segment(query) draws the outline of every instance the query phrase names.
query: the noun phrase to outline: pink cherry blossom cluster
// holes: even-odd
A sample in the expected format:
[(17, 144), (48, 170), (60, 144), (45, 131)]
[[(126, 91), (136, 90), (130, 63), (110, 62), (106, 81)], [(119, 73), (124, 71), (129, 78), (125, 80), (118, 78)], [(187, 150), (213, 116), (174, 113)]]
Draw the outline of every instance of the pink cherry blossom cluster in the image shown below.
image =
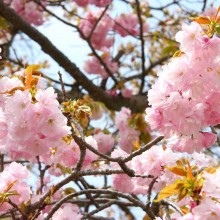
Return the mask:
[[(93, 56), (92, 58), (86, 61), (85, 61), (84, 65), (84, 69), (87, 73), (92, 74), (98, 74), (104, 79), (108, 78), (109, 76), (109, 75), (106, 71), (104, 67), (97, 58)], [(110, 59), (112, 58), (108, 52), (103, 54), (103, 61), (109, 70), (113, 73), (117, 72), (118, 68), (118, 64)]]
[[(56, 176), (58, 176), (62, 175), (62, 173), (60, 169), (55, 166), (58, 164), (60, 164), (64, 166), (69, 168), (74, 166), (78, 163), (77, 162), (80, 157), (80, 149), (73, 139), (69, 145), (67, 144), (63, 141), (59, 148), (56, 148), (55, 152), (49, 157), (44, 158), (46, 163), (47, 161), (47, 164), (51, 164), (55, 165), (50, 168), (50, 173)], [(94, 168), (92, 162), (97, 160), (98, 156), (89, 150), (87, 148), (86, 153), (86, 155), (83, 164), (83, 169), (88, 168), (92, 169)], [(90, 136), (89, 136), (85, 138), (85, 142), (90, 145), (97, 150), (98, 150), (97, 142), (96, 141), (94, 137)]]
[(220, 219), (220, 204), (216, 201), (209, 197), (207, 197), (197, 206), (193, 207), (191, 212), (181, 217), (176, 218), (174, 219), (181, 220), (216, 220)]
[(8, 94), (7, 91), (18, 86), (23, 86), (21, 81), (15, 77), (11, 79), (7, 77), (2, 77), (0, 81), (1, 88), (0, 89), (1, 94), (0, 97), (0, 116), (1, 130), (0, 134), (1, 152), (9, 154), (14, 159), (22, 157), (28, 159), (33, 159), (37, 156), (42, 155), (50, 155), (50, 148), (60, 146), (61, 138), (67, 136), (70, 132), (70, 127), (67, 126), (67, 120), (63, 115), (59, 107), (59, 103), (56, 99), (56, 95), (53, 88), (49, 88), (45, 90), (38, 89), (33, 100), (31, 94), (28, 90), (22, 91), (16, 90), (13, 95)]
[[(43, 12), (40, 6), (33, 1), (17, 0), (8, 1), (10, 0), (4, 0), (5, 3), (10, 5), (11, 9), (12, 8), (21, 16), (28, 22), (38, 26), (42, 24), (43, 24)], [(42, 0), (41, 3), (42, 4), (45, 6), (46, 6), (46, 1)]]
[(103, 11), (104, 10), (99, 10), (97, 11), (88, 11), (85, 16), (85, 18), (81, 20), (79, 24), (79, 28), (84, 36), (84, 37), (88, 38), (88, 37), (92, 38), (90, 40), (95, 49), (101, 50), (104, 48), (108, 48), (112, 46), (114, 41), (112, 37), (108, 36), (108, 32), (113, 28), (114, 24), (114, 22), (108, 14), (105, 14), (100, 21), (96, 24)]
[[(0, 212), (4, 212), (13, 207), (6, 201), (9, 197), (10, 201), (17, 205), (19, 205), (23, 202), (25, 202), (29, 201), (31, 193), (30, 187), (23, 180), (29, 178), (29, 172), (26, 167), (22, 165), (15, 162), (12, 162), (12, 163), (8, 165), (0, 175), (1, 180), (0, 185), (1, 201)], [(2, 201), (3, 197), (4, 198), (6, 199)]]
[[(176, 161), (182, 158), (180, 154), (178, 155), (168, 148), (164, 148), (157, 146), (153, 146), (153, 147), (138, 157), (134, 158), (125, 165), (134, 170), (136, 175), (142, 175), (142, 177), (138, 177), (132, 178), (125, 174), (113, 174), (113, 187), (120, 192), (127, 193), (131, 192), (134, 194), (145, 194), (148, 192), (149, 186), (152, 181), (152, 178), (144, 178), (144, 176), (153, 175), (151, 176), (157, 177), (157, 181), (154, 183), (153, 190), (156, 193), (166, 186), (173, 183), (176, 180), (180, 178), (180, 176), (174, 174), (164, 167), (172, 167), (176, 165)], [(177, 212), (171, 213), (171, 220), (207, 220), (211, 219), (216, 220), (220, 219), (220, 207), (218, 201), (220, 198), (220, 189), (219, 185), (220, 175), (220, 170), (219, 168), (214, 172), (210, 173), (206, 171), (202, 172), (201, 176), (204, 180), (202, 189), (200, 193), (201, 197), (201, 202), (197, 203), (190, 197), (185, 198), (179, 202), (173, 202), (177, 207), (188, 206), (188, 214), (182, 215)], [(198, 153), (194, 152), (191, 159), (197, 169), (201, 171), (206, 166), (215, 166), (212, 157), (210, 162), (210, 160), (208, 156), (202, 153)], [(119, 148), (113, 151), (111, 155), (113, 157), (125, 157), (129, 155), (124, 151)], [(119, 168), (117, 163), (111, 163), (111, 166), (115, 169)], [(158, 220), (162, 219), (165, 220), (167, 217), (157, 217)], [(209, 217), (213, 215), (213, 219)]]
[[(114, 23), (114, 22), (111, 18), (107, 13), (103, 16), (101, 20), (97, 21), (101, 15), (103, 11), (104, 10), (99, 10), (97, 11), (88, 11), (85, 16), (85, 18), (81, 20), (79, 24), (79, 28), (81, 31), (84, 38), (89, 38), (89, 40), (94, 48), (94, 49), (99, 50), (103, 53), (101, 56), (101, 58), (108, 69), (113, 73), (115, 73), (118, 69), (118, 64), (112, 60), (109, 49), (113, 44), (114, 43), (114, 39), (113, 37), (108, 35), (109, 31), (113, 29)], [(98, 57), (93, 56), (91, 59), (87, 60), (84, 64), (84, 69), (87, 73), (92, 74), (96, 74), (100, 75), (103, 79), (107, 78), (109, 75), (104, 67), (101, 63), (97, 58)]]
[(75, 219), (73, 220), (78, 220), (82, 219), (83, 216), (80, 214), (78, 206), (71, 204), (65, 204), (64, 206), (57, 210), (54, 214), (52, 218), (52, 220), (62, 220), (60, 219), (70, 220)]
[[(88, 37), (92, 38), (90, 40), (93, 45), (95, 49), (101, 50), (104, 48), (108, 48), (112, 46), (114, 42), (113, 36), (112, 38), (107, 35), (109, 31), (115, 31), (121, 35), (122, 37), (129, 36), (129, 35), (136, 36), (140, 34), (140, 27), (138, 17), (136, 14), (132, 13), (122, 14), (115, 18), (115, 20), (107, 13), (101, 18), (103, 19), (98, 20), (102, 14), (104, 10), (100, 10), (96, 11), (88, 11), (83, 19), (80, 21), (79, 28), (82, 32), (83, 36), (88, 38)], [(149, 26), (147, 22), (145, 22), (147, 21), (143, 22), (143, 32), (147, 32), (149, 30)]]
[[(112, 36), (108, 36), (108, 32), (113, 29), (114, 23), (114, 22), (107, 13), (106, 13), (98, 23), (97, 22), (103, 11), (99, 10), (100, 11), (88, 11), (88, 12), (85, 16), (85, 18), (81, 20), (79, 24), (79, 28), (81, 31), (84, 37), (89, 38), (91, 38), (89, 40), (94, 48), (94, 49), (99, 50), (103, 52), (101, 58), (109, 70), (113, 73), (115, 73), (118, 69), (118, 65), (116, 62), (112, 61), (110, 53), (108, 48), (112, 46), (114, 42), (114, 40)], [(97, 58), (98, 57), (93, 56), (91, 59), (87, 60), (84, 64), (84, 69), (87, 73), (92, 74), (96, 74), (100, 75), (103, 79), (107, 78), (109, 75), (106, 71), (106, 70), (101, 63)]]
[(98, 149), (101, 153), (107, 153), (113, 149), (115, 142), (114, 138), (113, 138), (112, 134), (106, 134), (102, 132), (100, 132), (98, 133), (93, 136), (97, 143)]
[[(178, 203), (178, 206), (185, 205), (189, 206), (189, 212), (181, 217), (179, 213), (174, 213), (171, 215), (171, 219), (174, 220), (216, 220), (220, 219), (220, 206), (218, 200), (219, 202), (220, 196), (220, 188), (218, 182), (220, 179), (220, 169), (217, 169), (216, 172), (212, 173), (204, 172), (203, 174), (204, 182), (201, 193), (202, 199), (200, 203), (198, 204), (189, 198), (184, 199), (183, 201)], [(167, 218), (159, 218), (158, 216), (157, 220), (165, 219)]]
[(140, 131), (136, 130), (129, 125), (128, 119), (130, 118), (131, 114), (131, 110), (127, 108), (123, 107), (120, 112), (116, 115), (115, 120), (116, 127), (118, 128), (119, 132), (119, 139), (118, 143), (121, 149), (128, 153), (131, 153), (133, 149), (133, 144), (134, 142), (139, 140)]
[(146, 110), (146, 119), (153, 129), (157, 130), (167, 138), (171, 138), (169, 146), (178, 151), (191, 153), (194, 151), (199, 151), (212, 145), (216, 140), (216, 134), (208, 132), (206, 128), (220, 123), (220, 70), (219, 66), (220, 62), (219, 58), (220, 48), (220, 39), (215, 36), (209, 38), (204, 34), (203, 30), (198, 23), (193, 22), (189, 25), (183, 23), (182, 30), (176, 34), (176, 39), (180, 44), (180, 48), (182, 52), (181, 56), (172, 58), (168, 64), (164, 66), (158, 80), (149, 92), (148, 95), (149, 104), (152, 106)]
[[(132, 36), (138, 36), (140, 33), (140, 27), (138, 18), (136, 14), (132, 13), (128, 13), (126, 14), (122, 14), (118, 16), (115, 20), (115, 31), (121, 35), (123, 37), (131, 35)], [(148, 23), (147, 22), (143, 22), (143, 32), (147, 32), (149, 29)]]
[[(97, 10), (93, 11), (88, 11), (85, 15), (85, 17), (81, 20), (79, 24), (79, 28), (81, 32), (82, 37), (89, 41), (92, 44), (93, 48), (102, 52), (101, 56), (100, 56), (104, 63), (112, 74), (116, 73), (119, 67), (117, 62), (114, 61), (109, 50), (109, 48), (113, 46), (114, 42), (114, 38), (112, 34), (109, 36), (110, 32), (118, 33), (121, 37), (132, 36), (138, 36), (140, 33), (140, 26), (138, 16), (134, 13), (121, 14), (114, 19), (106, 11), (104, 15), (101, 14), (105, 11), (101, 10)], [(103, 79), (109, 77), (108, 71), (104, 67), (102, 63), (95, 56), (90, 59), (86, 61), (84, 65), (84, 69), (87, 73), (92, 74), (96, 74), (100, 75)], [(146, 33), (149, 29), (148, 23), (143, 19), (143, 32)], [(102, 16), (100, 20), (99, 18)]]
[(111, 3), (113, 1), (111, 0), (74, 0), (78, 6), (85, 7), (89, 5), (87, 4), (91, 4), (94, 5), (98, 7), (105, 7)]
[[(153, 146), (152, 148), (145, 152), (141, 155), (132, 159), (130, 162), (126, 163), (127, 166), (135, 171), (135, 174), (145, 176), (151, 175), (158, 178), (157, 182), (154, 186), (155, 190), (157, 191), (161, 190), (164, 186), (175, 179), (173, 175), (168, 172), (164, 172), (163, 169), (164, 166), (174, 166), (176, 162), (177, 158), (175, 154), (169, 148), (163, 149), (158, 146)], [(137, 194), (146, 194), (150, 183), (152, 180), (152, 178), (147, 178), (137, 177), (133, 178), (125, 174), (114, 174), (113, 177), (113, 185), (115, 189), (124, 192), (131, 192)], [(112, 157), (120, 157), (118, 156), (125, 157), (129, 155), (129, 154), (119, 148), (112, 152)], [(112, 168), (118, 168), (118, 164), (112, 163)]]
[[(73, 220), (78, 220), (82, 219), (83, 216), (80, 214), (80, 210), (78, 206), (73, 204), (65, 204), (55, 212), (52, 217), (51, 220), (70, 220), (75, 219)], [(44, 220), (45, 218), (48, 214), (48, 212), (43, 212), (45, 213), (41, 213), (36, 219), (37, 220)], [(50, 209), (46, 210), (49, 211), (49, 210)]]
[[(31, 94), (31, 92), (27, 90), (22, 91), (15, 88), (21, 88), (23, 84), (18, 77), (17, 79), (16, 72), (14, 78), (2, 77), (0, 80), (0, 149), (1, 153), (5, 153), (13, 159), (17, 159), (24, 158), (31, 161), (36, 161), (36, 156), (40, 156), (40, 160), (46, 164), (60, 164), (67, 167), (73, 167), (77, 162), (80, 156), (80, 150), (78, 145), (73, 140), (69, 145), (62, 139), (70, 134), (70, 128), (67, 124), (67, 119), (62, 113), (59, 103), (56, 99), (56, 95), (53, 88), (42, 89), (38, 88), (35, 95)], [(87, 151), (83, 166), (88, 167), (92, 161), (96, 160), (97, 156), (88, 150)], [(93, 137), (90, 136), (85, 138), (86, 142), (98, 150), (98, 148), (96, 141)], [(11, 95), (10, 92), (14, 89), (15, 90)]]

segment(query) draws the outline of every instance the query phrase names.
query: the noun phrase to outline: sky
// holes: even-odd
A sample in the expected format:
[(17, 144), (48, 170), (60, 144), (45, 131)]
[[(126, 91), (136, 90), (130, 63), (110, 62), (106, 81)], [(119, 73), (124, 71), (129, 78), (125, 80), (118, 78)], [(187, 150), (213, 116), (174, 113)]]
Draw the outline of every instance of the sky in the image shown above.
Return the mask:
[[(45, 34), (52, 42), (59, 49), (63, 52), (82, 70), (84, 61), (89, 58), (86, 56), (90, 53), (90, 49), (88, 47), (86, 42), (82, 41), (78, 34), (72, 28), (65, 25), (58, 21), (54, 18), (52, 18), (43, 25), (38, 27), (38, 30)], [(50, 60), (51, 66), (49, 70), (49, 75), (53, 78), (58, 79), (58, 73), (57, 75), (58, 70), (63, 70), (55, 62)], [(117, 3), (113, 9), (113, 14), (116, 15), (120, 12), (126, 12), (130, 9), (124, 5), (126, 4), (119, 2), (121, 1), (116, 0)], [(158, 7), (168, 4), (171, 0), (149, 0), (151, 6)], [(200, 10), (202, 6), (196, 1), (191, 0), (191, 2), (195, 2), (193, 8)], [(73, 81), (71, 77), (66, 76), (63, 80), (71, 84)], [(62, 16), (62, 12), (53, 8), (53, 12), (55, 12), (58, 16)], [(220, 1), (214, 1), (215, 6), (216, 5), (220, 4)], [(154, 11), (155, 14), (160, 17), (159, 11)], [(188, 7), (187, 0), (183, 0), (184, 4)], [(208, 0), (207, 6), (212, 1)], [(36, 58), (35, 62), (39, 59)], [(114, 8), (118, 8), (115, 11)]]

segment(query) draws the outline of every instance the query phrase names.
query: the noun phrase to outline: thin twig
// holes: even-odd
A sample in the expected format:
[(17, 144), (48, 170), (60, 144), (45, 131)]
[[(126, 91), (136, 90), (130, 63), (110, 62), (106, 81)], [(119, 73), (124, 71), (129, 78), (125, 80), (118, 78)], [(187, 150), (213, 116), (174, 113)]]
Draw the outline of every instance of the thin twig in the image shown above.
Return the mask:
[(140, 32), (139, 36), (140, 34), (141, 48), (141, 59), (142, 59), (141, 63), (142, 71), (142, 75), (140, 89), (139, 93), (141, 94), (143, 90), (145, 82), (144, 77), (145, 79), (145, 74), (144, 76), (145, 70), (145, 43), (143, 31), (143, 22), (141, 13), (141, 9), (139, 0), (135, 0), (136, 2), (137, 15), (138, 17), (140, 28)]
[(124, 159), (121, 157), (113, 158), (108, 156), (104, 154), (103, 154), (87, 143), (80, 137), (76, 136), (78, 135), (72, 134), (73, 137), (75, 141), (78, 145), (79, 146), (83, 146), (99, 156), (100, 156), (108, 160), (113, 162), (117, 162), (120, 166), (123, 171), (128, 175), (132, 177), (136, 175), (135, 174), (133, 170), (127, 167), (127, 165), (125, 163)]
[(83, 165), (84, 160), (86, 156), (86, 147), (83, 145), (79, 145), (80, 151), (80, 156), (77, 162), (75, 169), (76, 171), (80, 171)]
[(48, 38), (47, 38), (35, 28), (25, 21), (13, 10), (5, 4), (4, 5), (3, 0), (0, 0), (0, 15), (10, 22), (16, 29), (21, 31), (27, 35), (31, 39), (40, 45), (43, 51), (49, 55), (75, 79), (76, 79), (79, 84), (90, 94), (94, 100), (103, 102), (108, 108), (116, 110), (120, 110), (122, 106), (130, 108), (134, 112), (140, 112), (147, 108), (147, 102), (142, 101), (147, 98), (144, 96), (137, 97), (135, 96), (128, 99), (119, 96), (115, 97), (108, 94), (100, 88), (96, 86), (80, 71), (76, 65), (72, 62), (59, 50), (54, 46)]
[[(99, 204), (98, 204), (90, 193), (86, 193), (87, 199), (88, 197), (91, 201), (96, 207), (97, 208), (99, 208)], [(85, 189), (90, 189), (89, 185), (88, 184), (83, 177), (80, 177), (79, 180), (82, 184)]]
[(134, 204), (134, 206), (140, 207), (141, 208), (149, 214), (149, 216), (154, 218), (154, 217), (150, 211), (149, 213), (149, 208), (146, 207), (143, 203), (129, 195), (128, 195), (115, 191), (103, 189), (87, 189), (89, 190), (85, 190), (78, 192), (72, 193), (68, 195), (56, 203), (50, 211), (47, 216), (44, 220), (49, 220), (53, 215), (62, 205), (64, 203), (70, 199), (74, 197), (82, 195), (86, 193), (86, 192), (95, 193), (108, 194), (113, 195), (126, 199)]
[(4, 154), (0, 154), (0, 172), (3, 172), (4, 168)]
[(165, 136), (160, 136), (156, 138), (149, 143), (142, 147), (136, 151), (135, 151), (125, 158), (122, 160), (125, 162), (127, 162), (131, 160), (135, 157), (142, 154), (144, 152), (148, 150), (154, 145), (161, 141), (164, 137)]
[(20, 208), (9, 199), (8, 202), (11, 206), (15, 208), (21, 215), (22, 216), (22, 220), (26, 220), (27, 218), (27, 216), (22, 212)]
[(207, 0), (204, 0), (204, 3), (202, 8), (202, 12), (204, 12), (206, 8)]
[(64, 84), (63, 81), (61, 72), (59, 70), (58, 74), (59, 76), (59, 80), (61, 85), (63, 97), (63, 100), (66, 101), (67, 99), (67, 97)]
[(88, 41), (90, 41), (93, 34), (95, 30), (99, 23), (106, 13), (109, 7), (109, 5), (107, 5), (99, 17), (96, 21), (96, 22), (93, 27), (88, 37), (87, 36)]
[(158, 177), (157, 177), (153, 179), (149, 185), (148, 191), (147, 196), (148, 194), (148, 202), (150, 202), (151, 198), (152, 190), (155, 183)]

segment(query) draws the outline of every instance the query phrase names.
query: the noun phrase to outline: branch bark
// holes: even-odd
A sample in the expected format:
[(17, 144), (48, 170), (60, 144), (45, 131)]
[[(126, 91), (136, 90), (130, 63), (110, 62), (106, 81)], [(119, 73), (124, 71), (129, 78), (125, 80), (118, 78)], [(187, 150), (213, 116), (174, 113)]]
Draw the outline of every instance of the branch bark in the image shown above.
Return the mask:
[(103, 102), (109, 109), (116, 110), (120, 110), (122, 106), (130, 108), (134, 112), (143, 112), (147, 106), (147, 100), (146, 96), (142, 95), (132, 96), (134, 97), (128, 98), (118, 97), (114, 97), (108, 94), (103, 90), (92, 83), (80, 70), (76, 65), (72, 62), (60, 51), (54, 46), (48, 38), (47, 38), (35, 28), (25, 21), (13, 10), (3, 3), (3, 0), (0, 0), (0, 16), (4, 17), (7, 21), (11, 23), (16, 29), (26, 34), (29, 38), (33, 40), (41, 46), (42, 50), (52, 58), (72, 76), (91, 96), (95, 100)]
[(86, 190), (83, 190), (79, 192), (72, 193), (68, 195), (56, 203), (50, 211), (47, 216), (44, 220), (49, 220), (53, 215), (61, 206), (64, 203), (70, 199), (75, 197), (78, 196), (85, 194), (87, 192), (93, 193), (97, 193), (106, 194), (115, 195), (121, 198), (127, 199), (128, 201), (133, 203), (134, 206), (139, 207), (144, 211), (152, 218), (156, 217), (154, 216), (152, 216), (152, 214), (148, 207), (144, 206), (146, 205), (144, 204), (138, 200), (134, 198), (130, 195), (127, 195), (116, 191), (103, 189), (90, 189)]

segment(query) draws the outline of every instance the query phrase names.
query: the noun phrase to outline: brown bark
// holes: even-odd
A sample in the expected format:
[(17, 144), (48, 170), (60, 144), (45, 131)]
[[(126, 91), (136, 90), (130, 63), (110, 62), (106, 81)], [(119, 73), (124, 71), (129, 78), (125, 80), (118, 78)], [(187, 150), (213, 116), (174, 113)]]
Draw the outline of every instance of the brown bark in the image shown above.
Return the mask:
[(14, 26), (14, 28), (26, 34), (29, 38), (33, 40), (40, 45), (42, 50), (52, 58), (72, 76), (89, 94), (94, 100), (103, 102), (109, 109), (114, 110), (119, 110), (123, 107), (128, 107), (134, 112), (143, 112), (147, 106), (147, 99), (146, 95), (139, 95), (131, 97), (132, 98), (115, 97), (108, 94), (103, 90), (92, 83), (80, 70), (75, 63), (71, 62), (63, 53), (54, 46), (48, 38), (47, 38), (34, 27), (25, 21), (18, 15), (17, 15), (15, 11), (10, 8), (0, 0), (0, 16), (4, 17), (4, 18)]

